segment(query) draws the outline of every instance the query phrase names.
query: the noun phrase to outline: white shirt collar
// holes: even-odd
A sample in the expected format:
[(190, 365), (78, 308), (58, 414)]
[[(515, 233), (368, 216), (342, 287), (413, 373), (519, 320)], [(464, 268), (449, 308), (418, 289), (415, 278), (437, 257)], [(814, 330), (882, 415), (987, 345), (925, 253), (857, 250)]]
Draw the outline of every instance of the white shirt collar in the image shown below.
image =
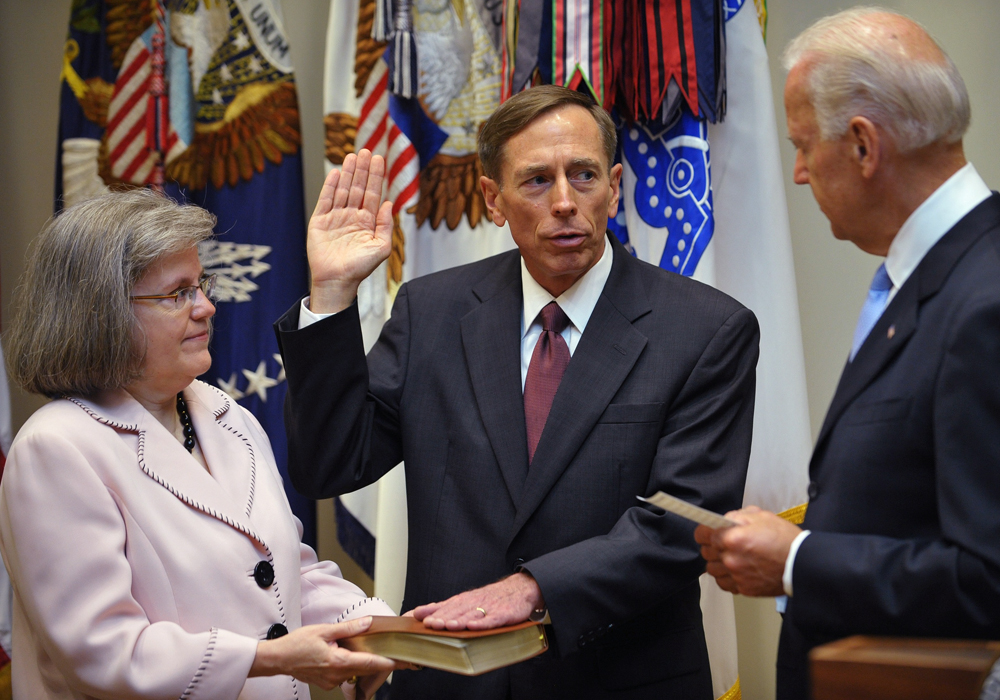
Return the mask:
[(990, 190), (971, 163), (967, 163), (944, 183), (917, 208), (904, 223), (892, 241), (885, 263), (886, 270), (893, 285), (893, 291), (898, 290), (906, 281), (929, 250), (968, 213), (992, 194)]
[(583, 276), (557, 298), (544, 289), (528, 272), (523, 257), (520, 260), (523, 298), (522, 339), (544, 306), (554, 300), (558, 303), (578, 332), (582, 334), (590, 318), (611, 271), (613, 254), (611, 241), (606, 238), (602, 256)]

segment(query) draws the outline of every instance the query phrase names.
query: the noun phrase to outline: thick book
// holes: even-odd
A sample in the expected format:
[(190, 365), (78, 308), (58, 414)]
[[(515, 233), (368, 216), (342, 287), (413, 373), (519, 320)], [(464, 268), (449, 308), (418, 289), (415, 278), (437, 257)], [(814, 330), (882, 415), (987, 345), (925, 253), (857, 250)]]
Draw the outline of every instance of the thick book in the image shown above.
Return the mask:
[(460, 631), (435, 630), (410, 617), (373, 616), (371, 627), (363, 634), (338, 640), (339, 645), (354, 651), (368, 652), (396, 660), (464, 675), (473, 676), (526, 660), (544, 652), (548, 647), (543, 624), (530, 621), (514, 625), (479, 631), (464, 630)]

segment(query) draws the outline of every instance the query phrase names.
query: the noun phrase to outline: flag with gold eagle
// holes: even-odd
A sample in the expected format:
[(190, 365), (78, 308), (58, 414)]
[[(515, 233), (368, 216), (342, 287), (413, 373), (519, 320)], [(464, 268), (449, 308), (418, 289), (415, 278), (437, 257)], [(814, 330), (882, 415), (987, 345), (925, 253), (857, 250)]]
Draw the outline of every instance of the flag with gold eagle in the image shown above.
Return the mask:
[[(220, 388), (253, 412), (269, 435), (280, 470), (285, 473), (286, 448), (282, 416), (285, 377), (270, 324), (306, 290), (305, 225), (298, 105), (290, 51), (278, 0), (73, 0), (68, 35), (64, 46), (56, 188), (57, 209), (116, 187), (152, 187), (210, 210), (218, 219), (218, 239), (204, 243), (199, 252), (206, 271), (218, 275), (215, 331), (212, 343), (213, 367), (202, 379)], [(306, 541), (315, 544), (315, 505), (292, 490), (286, 477), (289, 498), (296, 515), (304, 522)]]

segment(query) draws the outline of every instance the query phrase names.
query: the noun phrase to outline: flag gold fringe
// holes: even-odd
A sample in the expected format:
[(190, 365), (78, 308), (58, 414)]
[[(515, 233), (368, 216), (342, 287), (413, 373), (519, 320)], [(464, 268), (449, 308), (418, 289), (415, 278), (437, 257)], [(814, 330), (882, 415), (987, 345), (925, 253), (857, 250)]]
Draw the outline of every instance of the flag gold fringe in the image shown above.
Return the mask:
[(803, 522), (808, 504), (804, 503), (794, 507), (778, 513), (779, 517), (781, 517), (795, 525), (799, 525)]
[(716, 700), (741, 700), (741, 690), (739, 677), (737, 677), (736, 681), (732, 687), (725, 693)]
[(755, 8), (757, 13), (758, 19), (765, 42), (766, 42), (766, 38), (768, 15), (766, 0), (754, 0)]

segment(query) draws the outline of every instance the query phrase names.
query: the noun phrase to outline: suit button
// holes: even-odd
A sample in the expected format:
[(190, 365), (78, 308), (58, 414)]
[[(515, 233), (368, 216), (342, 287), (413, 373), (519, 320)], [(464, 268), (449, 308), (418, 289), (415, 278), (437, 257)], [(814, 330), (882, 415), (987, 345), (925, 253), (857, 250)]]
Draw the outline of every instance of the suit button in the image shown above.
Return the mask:
[(807, 494), (810, 500), (814, 499), (818, 496), (819, 488), (816, 482), (811, 481), (808, 486), (807, 490)]
[(267, 561), (259, 561), (255, 567), (253, 572), (253, 576), (258, 586), (265, 589), (271, 586), (274, 580), (274, 567)]
[(582, 647), (586, 646), (587, 642), (586, 636), (583, 634), (581, 634), (578, 639), (578, 644), (581, 648)]
[(514, 562), (513, 570), (516, 572), (524, 563), (526, 561), (522, 558), (518, 557)]
[(286, 626), (277, 622), (276, 624), (271, 625), (267, 632), (266, 637), (267, 640), (273, 640), (288, 634), (288, 630)]

